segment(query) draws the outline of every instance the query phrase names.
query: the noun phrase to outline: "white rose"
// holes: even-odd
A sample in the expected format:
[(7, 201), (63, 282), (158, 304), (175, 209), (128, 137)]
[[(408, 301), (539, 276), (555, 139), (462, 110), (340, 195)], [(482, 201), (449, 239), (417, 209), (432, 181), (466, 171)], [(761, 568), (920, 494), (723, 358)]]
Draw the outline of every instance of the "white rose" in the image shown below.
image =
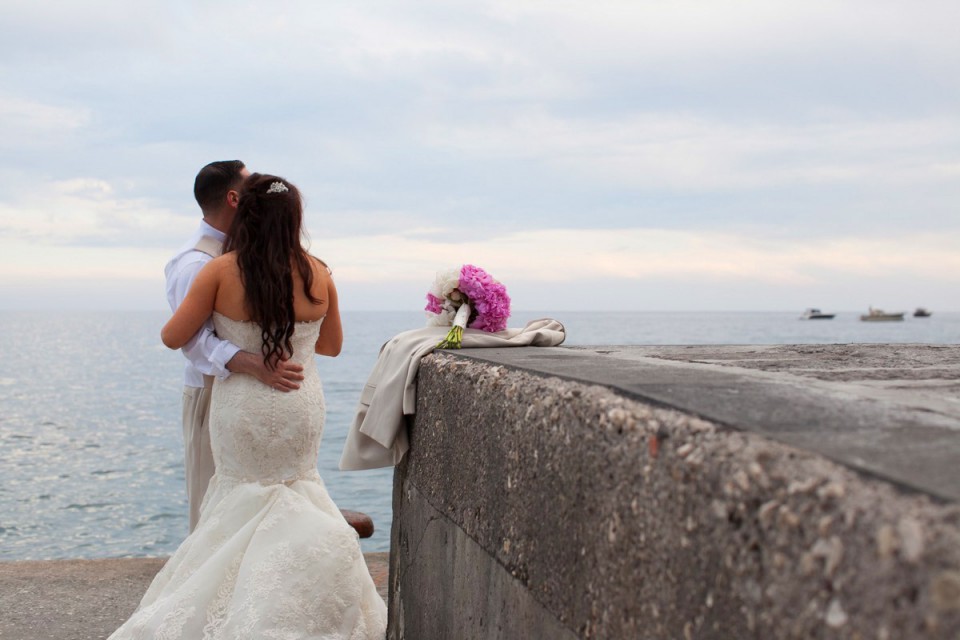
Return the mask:
[(451, 326), (455, 315), (455, 311), (447, 308), (445, 306), (439, 314), (427, 313), (427, 326)]
[(453, 268), (442, 271), (438, 271), (434, 282), (430, 290), (433, 295), (441, 299), (445, 299), (449, 297), (452, 291), (457, 288), (459, 282), (460, 268)]

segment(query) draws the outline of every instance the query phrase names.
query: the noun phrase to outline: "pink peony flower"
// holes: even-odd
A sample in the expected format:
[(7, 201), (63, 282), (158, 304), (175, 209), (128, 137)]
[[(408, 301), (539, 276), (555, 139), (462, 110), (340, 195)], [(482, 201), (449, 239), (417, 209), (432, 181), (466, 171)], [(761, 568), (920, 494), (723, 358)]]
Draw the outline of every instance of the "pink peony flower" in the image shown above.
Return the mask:
[(506, 327), (506, 322), (510, 315), (510, 299), (503, 284), (496, 280), (481, 268), (467, 264), (462, 267), (460, 275), (458, 289), (466, 296), (476, 315), (468, 326), (472, 328), (492, 332), (503, 331)]
[(432, 293), (427, 293), (426, 298), (428, 302), (425, 308), (425, 311), (435, 314), (439, 314), (443, 311), (442, 304), (442, 299), (436, 296)]

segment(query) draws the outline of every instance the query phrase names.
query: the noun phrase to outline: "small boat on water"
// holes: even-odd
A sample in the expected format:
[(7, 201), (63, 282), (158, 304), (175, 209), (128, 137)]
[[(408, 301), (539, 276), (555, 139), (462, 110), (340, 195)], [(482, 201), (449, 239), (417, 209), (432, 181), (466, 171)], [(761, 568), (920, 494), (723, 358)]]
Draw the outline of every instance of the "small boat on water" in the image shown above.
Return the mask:
[(868, 313), (860, 316), (860, 321), (903, 321), (905, 312), (887, 313), (881, 310), (870, 307)]
[(930, 317), (933, 313), (927, 309), (923, 307), (918, 307), (913, 314), (914, 317)]
[(823, 319), (833, 319), (836, 314), (822, 312), (821, 309), (813, 308), (806, 309), (800, 319), (814, 320)]

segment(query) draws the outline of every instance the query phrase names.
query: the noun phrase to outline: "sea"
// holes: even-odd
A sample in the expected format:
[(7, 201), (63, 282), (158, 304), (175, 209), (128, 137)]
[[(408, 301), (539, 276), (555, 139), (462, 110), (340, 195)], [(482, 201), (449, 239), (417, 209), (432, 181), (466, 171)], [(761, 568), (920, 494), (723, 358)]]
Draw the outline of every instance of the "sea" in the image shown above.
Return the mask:
[[(170, 314), (161, 312), (13, 312), (0, 312), (0, 560), (166, 556), (173, 552), (188, 532), (184, 478), (181, 422), (182, 356), (161, 345), (158, 332)], [(934, 313), (933, 317), (893, 323), (865, 323), (854, 312), (838, 313), (834, 320), (800, 320), (797, 312), (595, 312), (531, 311), (515, 312), (509, 326), (521, 326), (530, 319), (553, 317), (566, 325), (567, 345), (763, 344), (833, 343), (960, 343), (960, 313)], [(375, 363), (380, 346), (396, 333), (424, 325), (422, 312), (344, 312), (345, 343), (340, 357), (315, 359), (323, 381), (328, 413), (318, 468), (332, 497), (341, 508), (365, 512), (374, 519), (375, 536), (362, 541), (363, 551), (387, 551), (391, 519), (392, 469), (342, 473), (336, 468), (363, 384)]]

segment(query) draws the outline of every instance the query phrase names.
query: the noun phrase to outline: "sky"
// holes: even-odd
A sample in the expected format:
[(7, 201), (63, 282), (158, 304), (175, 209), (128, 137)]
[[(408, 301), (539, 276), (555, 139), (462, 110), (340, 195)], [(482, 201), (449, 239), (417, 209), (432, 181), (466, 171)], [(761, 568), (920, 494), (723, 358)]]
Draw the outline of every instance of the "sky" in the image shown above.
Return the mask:
[(285, 176), (304, 192), (311, 252), (332, 265), (344, 310), (420, 309), (435, 271), (464, 263), (478, 264), (506, 284), (517, 310), (844, 310), (928, 308), (960, 311), (960, 42), (960, 4), (955, 2), (819, 1), (473, 1), (341, 2), (61, 1), (3, 0), (0, 9), (0, 309), (165, 309), (163, 265), (200, 222), (191, 187), (197, 170), (211, 160), (242, 159), (251, 170)]

